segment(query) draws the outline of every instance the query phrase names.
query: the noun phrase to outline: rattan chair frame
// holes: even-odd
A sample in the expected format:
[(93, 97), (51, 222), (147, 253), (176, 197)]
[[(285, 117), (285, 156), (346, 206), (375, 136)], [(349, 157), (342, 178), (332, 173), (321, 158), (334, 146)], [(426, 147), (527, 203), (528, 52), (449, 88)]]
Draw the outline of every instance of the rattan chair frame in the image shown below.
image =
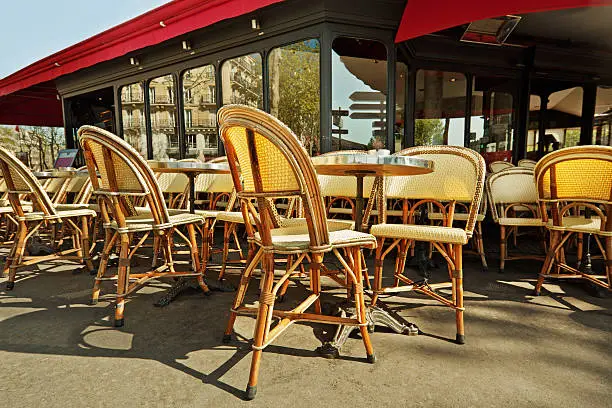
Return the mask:
[[(414, 281), (404, 275), (407, 249), (412, 246), (417, 239), (410, 236), (404, 238), (390, 237), (382, 233), (377, 233), (376, 230), (385, 226), (373, 226), (371, 231), (377, 238), (377, 244), (374, 277), (372, 305), (376, 305), (380, 295), (386, 294), (390, 295), (402, 291), (415, 291), (430, 297), (455, 311), (456, 319), (456, 343), (461, 344), (465, 343), (463, 288), (463, 244), (440, 241), (430, 241), (436, 250), (442, 255), (448, 264), (450, 284), (452, 291), (452, 298), (448, 299), (435, 291), (440, 287), (447, 287), (449, 283), (429, 284), (426, 280), (419, 282)], [(481, 155), (469, 148), (440, 145), (441, 146), (419, 146), (405, 149), (395, 154), (409, 156), (432, 155), (448, 155), (453, 158), (460, 158), (470, 164), (475, 182), (472, 198), (467, 211), (468, 215), (465, 225), (465, 233), (468, 239), (472, 237), (476, 224), (477, 216), (484, 194), (485, 162)], [(457, 202), (444, 197), (436, 197), (433, 192), (430, 198), (399, 197), (406, 199), (414, 199), (414, 203), (410, 206), (404, 205), (403, 224), (413, 224), (416, 214), (421, 206), (433, 206), (445, 216), (441, 227), (428, 225), (422, 227), (433, 228), (453, 227), (453, 218)], [(398, 253), (395, 265), (393, 287), (383, 287), (382, 282), (383, 265), (385, 257), (396, 248)], [(385, 191), (385, 179), (381, 178), (380, 191)], [(438, 173), (438, 178), (451, 177), (454, 175)], [(386, 240), (391, 240), (390, 245), (385, 246)]]
[[(17, 269), (52, 260), (63, 260), (80, 261), (88, 271), (93, 270), (89, 248), (89, 227), (91, 218), (96, 216), (95, 212), (77, 206), (71, 207), (65, 206), (63, 210), (57, 210), (54, 204), (30, 169), (7, 150), (0, 147), (0, 172), (3, 176), (7, 186), (8, 197), (13, 211), (13, 218), (18, 224), (17, 233), (8, 256), (3, 266), (2, 275), (8, 273), (7, 290), (12, 290), (15, 284)], [(63, 223), (70, 230), (72, 241), (72, 248), (65, 250), (60, 250), (55, 240), (56, 236), (54, 229), (50, 235), (55, 252), (49, 255), (35, 256), (26, 255), (26, 248), (30, 239), (45, 228), (59, 223)], [(31, 210), (23, 205), (22, 200), (28, 196), (31, 200)]]
[[(374, 362), (375, 358), (367, 328), (361, 266), (361, 247), (375, 246), (374, 238), (364, 233), (366, 239), (348, 243), (344, 249), (353, 255), (346, 259), (330, 239), (325, 208), (315, 170), (308, 154), (292, 131), (274, 117), (260, 110), (240, 105), (226, 105), (218, 111), (218, 121), (221, 138), (225, 146), (234, 184), (245, 221), (255, 218), (259, 238), (256, 251), (249, 255), (247, 266), (243, 273), (223, 341), (230, 341), (235, 319), (239, 315), (257, 315), (254, 335), (252, 363), (246, 394), (247, 400), (255, 397), (262, 351), (295, 321), (306, 321), (359, 326), (369, 362)], [(352, 284), (357, 312), (357, 318), (346, 318), (322, 315), (320, 300), (321, 284), (320, 277), (324, 254), (331, 252), (345, 268), (347, 279)], [(285, 250), (275, 247), (272, 234), (279, 225), (269, 200), (280, 197), (301, 199), (307, 227), (309, 244), (306, 249)], [(306, 256), (310, 257), (310, 278), (312, 294), (291, 311), (281, 311), (274, 308), (275, 299), (278, 292)], [(242, 306), (251, 276), (255, 268), (261, 261), (263, 277), (258, 309)], [(274, 259), (276, 254), (295, 256), (283, 276), (275, 284), (274, 273)], [(266, 166), (273, 160), (259, 153), (263, 145), (277, 158), (274, 171)], [(250, 237), (255, 236), (250, 222), (244, 222)], [(272, 328), (272, 318), (279, 319), (278, 323)], [(314, 313), (306, 310), (314, 304)], [(251, 200), (256, 200), (258, 204), (257, 210)], [(236, 135), (234, 131), (245, 132)]]
[[(207, 294), (209, 290), (203, 279), (205, 266), (201, 263), (196, 234), (199, 226), (203, 225), (202, 235), (206, 246), (209, 224), (209, 219), (202, 216), (185, 214), (186, 218), (178, 224), (174, 222), (168, 211), (164, 197), (153, 172), (146, 162), (135, 149), (126, 142), (109, 132), (93, 126), (84, 126), (79, 129), (78, 134), (93, 188), (93, 193), (97, 196), (105, 231), (105, 242), (92, 292), (92, 304), (97, 303), (100, 292), (100, 286), (103, 280), (117, 280), (114, 324), (117, 328), (124, 325), (125, 299), (129, 294), (136, 291), (150, 280), (162, 277), (196, 277), (200, 288)], [(130, 273), (130, 262), (132, 257), (152, 233), (154, 240), (154, 254), (161, 247), (164, 259), (161, 266), (155, 267), (156, 256), (152, 270), (135, 274)], [(192, 271), (182, 272), (175, 271), (172, 249), (174, 235), (178, 235), (189, 247), (191, 260)], [(130, 217), (137, 216), (138, 212), (131, 201), (134, 197), (143, 199), (148, 206), (146, 216), (150, 221), (140, 222), (136, 230), (130, 227)], [(112, 276), (106, 276), (110, 253), (114, 250), (117, 242), (120, 248), (117, 274)], [(130, 248), (135, 232), (143, 234), (131, 249)], [(186, 236), (179, 230), (178, 226), (184, 226), (187, 232)]]
[(496, 173), (498, 172), (506, 169), (515, 167), (513, 163), (504, 161), (494, 161), (490, 163), (489, 164), (489, 168), (491, 173)]
[[(536, 260), (543, 260), (545, 256), (526, 254), (509, 254), (509, 237), (514, 236), (514, 244), (516, 248), (520, 229), (529, 228), (536, 228), (542, 242), (544, 252), (546, 252), (546, 235), (543, 230), (544, 224), (535, 222), (541, 220), (540, 208), (537, 201), (537, 195), (533, 169), (522, 167), (511, 167), (489, 175), (486, 181), (487, 185), (486, 190), (493, 220), (500, 226), (500, 257), (499, 272), (504, 274), (506, 261), (531, 259)], [(529, 192), (521, 191), (516, 188), (510, 189), (504, 189), (504, 195), (511, 195), (502, 199), (493, 192), (497, 191), (495, 183), (505, 183), (512, 178), (517, 179), (521, 178), (525, 182), (533, 183), (533, 192), (531, 200), (524, 200), (529, 197)], [(506, 222), (503, 220), (521, 218), (535, 221), (533, 226), (523, 226), (510, 222)]]
[[(542, 219), (550, 232), (550, 245), (534, 290), (535, 295), (539, 295), (545, 279), (566, 278), (579, 278), (612, 291), (612, 147), (604, 146), (577, 146), (562, 149), (548, 154), (539, 161), (534, 170)], [(592, 212), (592, 218), (599, 217), (600, 228), (589, 230), (603, 256), (605, 269), (605, 275), (591, 274), (567, 264), (563, 251), (565, 245), (572, 236), (578, 235), (578, 252), (582, 251), (582, 235), (586, 231), (564, 223), (565, 217), (571, 215), (571, 211), (578, 212), (583, 210)], [(555, 273), (551, 273), (553, 267), (555, 267)]]

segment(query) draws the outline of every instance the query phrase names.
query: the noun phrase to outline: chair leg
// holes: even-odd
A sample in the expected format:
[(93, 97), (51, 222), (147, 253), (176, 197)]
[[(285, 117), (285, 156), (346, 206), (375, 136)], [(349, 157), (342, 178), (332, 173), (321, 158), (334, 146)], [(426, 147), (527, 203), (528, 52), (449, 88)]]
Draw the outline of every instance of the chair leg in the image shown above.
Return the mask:
[(383, 238), (377, 238), (377, 245), (375, 255), (374, 279), (373, 288), (373, 295), (371, 301), (371, 306), (375, 306), (378, 299), (379, 294), (382, 288), (382, 282), (383, 262), (382, 260), (383, 246), (385, 239)]
[(355, 247), (353, 256), (354, 260), (354, 273), (357, 281), (354, 290), (355, 294), (354, 297), (356, 310), (358, 311), (358, 319), (360, 324), (359, 328), (366, 351), (367, 361), (370, 363), (374, 363), (376, 359), (367, 326), (366, 308), (365, 303), (363, 286), (362, 263), (361, 257), (362, 257), (361, 247)]
[(237, 314), (236, 310), (243, 304), (247, 289), (253, 272), (257, 265), (258, 265), (263, 253), (263, 249), (260, 248), (257, 252), (251, 251), (249, 253), (249, 258), (247, 261), (247, 265), (242, 274), (239, 286), (238, 287), (234, 301), (223, 338), (223, 343), (228, 343), (231, 339), (231, 335)]
[(259, 306), (253, 340), (253, 352), (251, 365), (249, 379), (246, 389), (246, 400), (252, 400), (255, 396), (257, 391), (257, 387), (259, 371), (265, 338), (269, 330), (270, 323), (268, 318), (268, 314), (271, 310), (274, 304), (274, 298), (272, 291), (274, 280), (274, 255), (271, 253), (264, 253), (263, 270), (264, 274), (263, 287), (260, 295)]
[(125, 300), (129, 279), (129, 242), (130, 242), (128, 234), (122, 233), (120, 234), (120, 252), (118, 265), (117, 288), (117, 297), (115, 309), (115, 314), (114, 327), (122, 327), (124, 324), (124, 314)]
[[(323, 261), (323, 254), (316, 253), (312, 255), (312, 261), (310, 267), (311, 291), (315, 294), (320, 296), (321, 289), (320, 276), (320, 267)], [(320, 314), (322, 313), (321, 306), (321, 302), (319, 297), (314, 303), (315, 309), (315, 313)]]
[[(210, 290), (206, 284), (203, 278), (204, 270), (204, 265), (200, 261), (200, 257), (198, 249), (198, 245), (196, 237), (196, 233), (194, 224), (189, 224), (186, 226), (190, 243), (191, 249), (191, 258), (194, 271), (198, 272), (197, 280), (198, 284), (202, 290), (205, 294), (209, 294)], [(204, 245), (208, 245), (205, 242)]]
[(457, 328), (456, 341), (457, 344), (465, 344), (464, 317), (463, 287), (463, 278), (462, 261), (463, 249), (462, 245), (454, 245), (454, 258), (455, 270), (453, 274), (453, 284), (455, 291), (454, 299), (456, 308), (455, 310), (456, 314), (456, 324)]
[(577, 260), (576, 269), (580, 269), (581, 265), (582, 265), (583, 247), (583, 233), (578, 233), (577, 236)]
[(88, 217), (84, 216), (81, 219), (81, 242), (82, 262), (90, 273), (95, 269), (91, 260), (89, 248), (90, 248), (89, 239), (89, 221)]
[(408, 240), (402, 240), (399, 244), (398, 249), (398, 253), (394, 275), (394, 287), (398, 287), (400, 283), (399, 278), (396, 276), (403, 274), (405, 267), (407, 255)]
[(539, 275), (538, 280), (535, 287), (534, 294), (535, 296), (539, 296), (541, 289), (545, 279), (546, 275), (548, 275), (553, 265), (554, 261), (556, 257), (556, 252), (555, 250), (558, 242), (560, 242), (561, 237), (561, 233), (557, 231), (550, 231), (550, 242), (549, 249), (546, 256), (545, 260)]
[(28, 230), (26, 222), (20, 220), (18, 229), (11, 252), (5, 262), (4, 270), (8, 270), (8, 281), (6, 285), (6, 290), (12, 290), (15, 285), (16, 272), (21, 262), (25, 249), (26, 239)]
[(118, 233), (113, 233), (108, 229), (106, 229), (105, 234), (105, 242), (104, 247), (102, 253), (100, 257), (100, 261), (97, 273), (94, 282), (94, 286), (92, 292), (92, 297), (91, 304), (93, 305), (97, 304), (99, 296), (100, 291), (100, 287), (101, 281), (104, 276), (106, 272), (107, 267), (110, 254), (113, 251), (115, 242), (118, 236)]
[(505, 226), (501, 225), (500, 228), (500, 266), (499, 271), (500, 273), (504, 273), (505, 262), (507, 249), (507, 235)]
[(476, 228), (476, 240), (477, 248), (481, 258), (481, 261), (483, 272), (487, 272), (488, 270), (488, 266), (484, 249), (484, 247), (482, 229), (482, 223), (478, 221)]
[(605, 237), (605, 254), (604, 259), (606, 267), (608, 286), (608, 290), (612, 289), (612, 237)]
[(219, 280), (223, 279), (227, 265), (228, 256), (229, 252), (229, 243), (231, 235), (231, 226), (232, 224), (228, 222), (224, 222), (223, 238), (222, 261), (221, 267), (218, 278)]

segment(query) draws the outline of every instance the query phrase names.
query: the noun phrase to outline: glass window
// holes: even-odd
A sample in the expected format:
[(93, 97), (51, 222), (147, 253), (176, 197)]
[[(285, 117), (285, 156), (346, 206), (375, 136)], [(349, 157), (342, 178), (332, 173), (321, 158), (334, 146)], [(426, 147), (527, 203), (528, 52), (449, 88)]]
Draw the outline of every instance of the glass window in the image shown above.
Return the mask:
[(598, 145), (605, 145), (612, 146), (612, 86), (605, 87), (603, 86), (598, 86), (597, 90), (595, 112), (592, 143)]
[(448, 72), (433, 70), (418, 70), (416, 77), (416, 99), (414, 131), (415, 145), (449, 145), (464, 146), (465, 125), (466, 83), (465, 75), (455, 72)]
[(318, 154), (320, 150), (320, 46), (319, 40), (311, 39), (273, 49), (269, 55), (269, 62), (270, 112), (288, 126), (299, 138), (310, 155)]
[(405, 113), (406, 95), (406, 89), (408, 74), (408, 68), (406, 64), (400, 62), (396, 64), (396, 79), (395, 84), (396, 88), (396, 92), (394, 133), (395, 152), (399, 151), (403, 148), (408, 147), (403, 145), (405, 124), (406, 117)]
[(262, 79), (262, 62), (261, 55), (257, 53), (253, 53), (228, 60), (223, 63), (221, 69), (221, 73), (223, 104), (242, 104), (261, 109), (263, 108)]
[(143, 157), (147, 158), (147, 138), (146, 134), (144, 102), (144, 88), (141, 82), (120, 87), (121, 103), (123, 138), (140, 153)]
[(514, 111), (512, 87), (516, 86), (516, 82), (510, 79), (497, 77), (487, 77), (475, 76), (473, 80), (472, 97), (472, 113), (470, 119), (470, 147), (483, 155), (487, 164), (493, 161), (512, 161), (512, 155), (514, 136)]
[(356, 149), (361, 150), (385, 148), (386, 142), (387, 55), (385, 46), (380, 42), (353, 38), (339, 37), (332, 42), (332, 114), (333, 119), (332, 134), (332, 150), (349, 150)]
[(544, 134), (543, 148), (544, 154), (565, 147), (569, 147), (578, 145), (580, 141), (583, 92), (582, 87), (575, 87), (558, 91), (549, 95), (548, 99), (546, 117), (546, 130)]
[(539, 135), (539, 122), (541, 103), (541, 97), (538, 95), (534, 95), (530, 95), (529, 110), (529, 118), (527, 140), (526, 150), (528, 159), (537, 160), (537, 156)]
[(149, 83), (150, 115), (151, 123), (153, 154), (153, 159), (158, 160), (166, 160), (170, 158), (176, 159), (180, 158), (177, 124), (176, 121), (176, 107), (174, 99), (174, 79), (172, 75), (166, 75), (152, 79)]
[(215, 77), (215, 69), (213, 65), (207, 65), (202, 67), (191, 69), (185, 72), (182, 79), (183, 97), (185, 112), (185, 133), (187, 141), (186, 152), (186, 158), (199, 158), (202, 162), (218, 155), (218, 142), (216, 122), (216, 116)]

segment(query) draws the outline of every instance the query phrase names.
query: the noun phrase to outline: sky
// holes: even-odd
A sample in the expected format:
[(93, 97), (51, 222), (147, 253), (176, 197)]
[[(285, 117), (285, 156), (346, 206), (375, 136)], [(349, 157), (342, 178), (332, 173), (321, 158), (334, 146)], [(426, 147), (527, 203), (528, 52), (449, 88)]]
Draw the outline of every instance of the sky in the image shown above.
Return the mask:
[(96, 2), (84, 0), (0, 0), (0, 78), (3, 78), (32, 63), (143, 13), (168, 2), (168, 0), (106, 0), (102, 2)]

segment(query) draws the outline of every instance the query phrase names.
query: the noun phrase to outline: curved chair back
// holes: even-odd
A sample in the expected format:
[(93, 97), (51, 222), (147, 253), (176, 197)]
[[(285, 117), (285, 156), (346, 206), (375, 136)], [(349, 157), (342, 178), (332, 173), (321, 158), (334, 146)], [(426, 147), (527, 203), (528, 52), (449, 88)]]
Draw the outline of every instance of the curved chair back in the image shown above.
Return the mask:
[(536, 167), (537, 162), (533, 160), (529, 159), (522, 159), (518, 161), (518, 166), (532, 169)]
[(27, 166), (19, 160), (10, 152), (0, 146), (0, 169), (7, 187), (8, 197), (14, 212), (20, 217), (24, 217), (24, 213), (19, 196), (24, 195), (30, 196), (31, 201), (36, 204), (36, 209), (42, 212), (45, 217), (53, 217), (57, 216), (55, 209), (51, 200), (38, 180)]
[[(428, 200), (440, 203), (453, 203), (460, 202), (467, 203), (468, 211), (468, 217), (465, 228), (467, 233), (472, 235), (484, 192), (485, 162), (481, 155), (470, 148), (441, 145), (436, 146), (418, 146), (405, 149), (394, 154), (404, 156), (417, 156), (434, 161), (434, 169), (432, 173), (415, 176), (396, 176), (387, 178), (385, 189), (387, 198), (403, 198), (421, 200)], [(451, 211), (454, 212), (454, 204)]]
[(113, 202), (113, 214), (121, 228), (126, 216), (136, 215), (136, 211), (129, 197), (144, 197), (150, 208), (152, 217), (156, 225), (169, 223), (169, 216), (162, 192), (157, 182), (155, 175), (142, 156), (129, 144), (115, 135), (97, 127), (85, 125), (81, 127), (78, 133), (93, 188), (95, 194), (106, 197)]
[(512, 167), (489, 176), (487, 180), (487, 193), (493, 217), (497, 223), (500, 218), (507, 217), (506, 213), (509, 208), (513, 207), (517, 207), (521, 209), (530, 208), (534, 213), (534, 217), (538, 217), (534, 205), (537, 204), (538, 198), (533, 169), (519, 167)]
[(506, 169), (509, 168), (515, 167), (512, 163), (504, 161), (494, 161), (489, 164), (489, 168), (491, 173), (495, 173)]
[[(607, 222), (603, 222), (606, 218), (605, 214), (611, 215), (612, 209), (612, 147), (606, 146), (576, 146), (562, 149), (548, 154), (538, 162), (534, 170), (539, 202), (543, 205), (550, 203), (554, 225), (561, 225), (561, 219), (566, 211), (571, 206), (567, 205), (560, 211), (559, 202), (570, 202), (574, 207), (579, 203), (592, 209), (602, 219), (601, 228), (608, 231), (612, 231), (612, 217), (607, 216)], [(605, 213), (601, 211), (601, 206), (605, 207)]]
[(267, 199), (282, 197), (287, 198), (299, 197), (302, 203), (309, 233), (311, 250), (320, 251), (329, 248), (330, 242), (324, 205), (316, 172), (308, 154), (293, 132), (276, 118), (260, 110), (242, 105), (226, 105), (218, 111), (218, 121), (220, 134), (225, 146), (235, 189), (243, 207), (243, 213), (247, 217), (244, 206), (248, 206), (253, 213), (253, 207), (248, 205), (248, 200), (257, 198), (260, 220), (259, 230), (264, 247), (272, 245), (271, 229), (275, 227), (275, 216)]

